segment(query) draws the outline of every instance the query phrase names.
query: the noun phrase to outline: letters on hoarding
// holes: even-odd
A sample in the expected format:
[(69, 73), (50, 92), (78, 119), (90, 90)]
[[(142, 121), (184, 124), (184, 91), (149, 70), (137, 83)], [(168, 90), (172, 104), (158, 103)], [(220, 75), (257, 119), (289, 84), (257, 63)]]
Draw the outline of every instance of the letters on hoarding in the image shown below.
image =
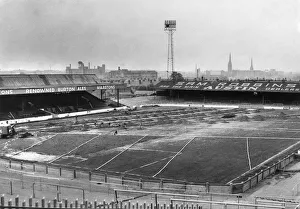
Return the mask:
[(55, 88), (36, 88), (32, 89), (25, 89), (25, 94), (29, 94), (42, 93), (50, 93), (55, 92)]
[(102, 86), (97, 86), (97, 89), (115, 89), (115, 86), (111, 85), (106, 85)]
[(0, 95), (9, 95), (14, 93), (13, 90), (1, 90), (0, 93)]
[(39, 88), (30, 88), (10, 89), (4, 89), (0, 90), (0, 95), (5, 95), (24, 94), (34, 94), (47, 93), (66, 92), (81, 91), (96, 90), (98, 89), (102, 90), (111, 89), (115, 89), (115, 85), (99, 85), (97, 86), (71, 86), (59, 87)]
[(257, 92), (255, 91), (262, 92), (300, 92), (300, 83), (296, 82), (292, 82), (284, 81), (285, 82), (273, 81), (268, 82), (266, 81), (236, 81), (231, 82), (229, 81), (225, 82), (209, 81), (187, 81), (185, 82), (176, 82), (178, 83), (168, 85), (166, 82), (162, 82), (157, 85), (158, 89), (172, 89), (191, 90), (224, 91), (252, 91)]

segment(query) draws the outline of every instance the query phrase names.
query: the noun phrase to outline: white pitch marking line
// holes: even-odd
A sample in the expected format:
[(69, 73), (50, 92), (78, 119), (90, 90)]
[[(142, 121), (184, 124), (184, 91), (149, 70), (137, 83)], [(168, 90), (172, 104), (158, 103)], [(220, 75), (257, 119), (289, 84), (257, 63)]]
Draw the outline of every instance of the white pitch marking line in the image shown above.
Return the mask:
[(121, 152), (116, 155), (106, 162), (100, 166), (95, 169), (95, 170), (99, 170), (101, 168), (106, 165), (113, 160), (126, 151), (132, 147), (147, 136), (146, 134), (145, 136), (144, 136), (132, 144), (127, 148), (125, 149)]
[(129, 150), (142, 151), (156, 152), (171, 153), (176, 154), (177, 152), (170, 151), (158, 150), (150, 149), (136, 148), (129, 148)]
[(155, 164), (168, 159), (172, 157), (173, 156), (168, 156), (170, 157), (163, 158), (159, 160), (153, 162), (140, 166), (139, 167), (124, 171), (124, 173), (127, 173), (138, 169), (153, 165), (154, 164)]
[(183, 149), (191, 142), (196, 138), (197, 137), (193, 138), (186, 143), (172, 158), (154, 175), (152, 176), (155, 177), (163, 171), (174, 158), (178, 155), (180, 154), (178, 153), (182, 153)]
[(246, 144), (247, 156), (248, 160), (249, 170), (253, 169), (252, 168), (251, 160), (250, 156), (249, 147), (249, 138), (246, 139)]
[(27, 150), (32, 148), (33, 147), (41, 144), (46, 141), (51, 139), (60, 134), (56, 134), (54, 135), (53, 136), (49, 138), (38, 142), (26, 148), (24, 148), (24, 149), (17, 152), (12, 155), (17, 155), (21, 153), (22, 152), (28, 151)]
[(87, 161), (89, 159), (87, 158), (83, 159), (73, 162), (67, 163), (66, 164), (66, 165), (70, 165), (74, 163), (79, 163), (85, 161)]
[(61, 155), (56, 158), (55, 158), (52, 160), (48, 162), (51, 163), (69, 154), (79, 148), (88, 143), (96, 138), (100, 136), (99, 133), (98, 135), (83, 143), (73, 149), (68, 152)]
[[(253, 170), (257, 168), (261, 167), (275, 158), (279, 156), (283, 153), (287, 152), (289, 150), (293, 149), (295, 146), (300, 144), (300, 141), (299, 141), (295, 143), (276, 154), (270, 157), (264, 161), (252, 168)], [(226, 183), (226, 185), (227, 185), (233, 182), (241, 176), (243, 176), (249, 173), (250, 172), (248, 169), (247, 171), (235, 178)]]
[(276, 139), (281, 140), (279, 139), (290, 140), (299, 140), (300, 138), (296, 138), (295, 136), (295, 138), (279, 137), (272, 137), (256, 136), (245, 136), (247, 137), (243, 136), (244, 137), (240, 136), (226, 136), (222, 135), (210, 136), (212, 135), (205, 136), (201, 135), (203, 136), (196, 136), (196, 138), (229, 138), (242, 139), (246, 138), (253, 139)]

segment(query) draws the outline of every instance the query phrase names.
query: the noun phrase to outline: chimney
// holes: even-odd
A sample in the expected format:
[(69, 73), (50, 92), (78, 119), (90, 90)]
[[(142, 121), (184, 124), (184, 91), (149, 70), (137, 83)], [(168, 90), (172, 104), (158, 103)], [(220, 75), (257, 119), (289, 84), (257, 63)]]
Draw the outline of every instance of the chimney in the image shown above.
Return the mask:
[(120, 70), (120, 66), (119, 65), (118, 70)]
[(70, 70), (71, 68), (71, 63), (70, 65)]
[(90, 69), (90, 61), (88, 64), (88, 69)]

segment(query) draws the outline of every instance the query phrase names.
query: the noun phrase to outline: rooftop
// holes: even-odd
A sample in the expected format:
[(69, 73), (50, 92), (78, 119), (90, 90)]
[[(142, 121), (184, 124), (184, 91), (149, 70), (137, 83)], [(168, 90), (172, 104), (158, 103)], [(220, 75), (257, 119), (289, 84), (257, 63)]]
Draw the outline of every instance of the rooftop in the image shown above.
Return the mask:
[(59, 86), (70, 85), (68, 86), (77, 85), (93, 85), (102, 84), (102, 82), (95, 76), (97, 75), (88, 74), (82, 75), (84, 74), (13, 74), (9, 75), (0, 75), (0, 89), (4, 89), (11, 88), (9, 89), (25, 88), (44, 87)]

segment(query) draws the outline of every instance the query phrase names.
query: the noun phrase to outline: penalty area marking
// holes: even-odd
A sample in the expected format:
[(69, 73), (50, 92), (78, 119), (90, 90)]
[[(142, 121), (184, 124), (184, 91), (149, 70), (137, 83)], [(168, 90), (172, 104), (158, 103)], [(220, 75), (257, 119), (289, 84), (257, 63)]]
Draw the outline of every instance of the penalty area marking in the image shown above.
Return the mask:
[(226, 185), (230, 184), (242, 176), (245, 176), (246, 175), (253, 170), (257, 169), (261, 167), (275, 159), (277, 157), (284, 153), (285, 153), (294, 148), (298, 145), (300, 145), (300, 141), (297, 142), (288, 147), (283, 150), (282, 150), (278, 153), (270, 157), (264, 161), (254, 167), (250, 170), (248, 170), (242, 174), (233, 179), (226, 183)]
[(252, 168), (251, 160), (250, 156), (249, 147), (249, 138), (246, 138), (246, 144), (247, 156), (248, 160), (249, 170), (253, 169)]
[(51, 139), (57, 136), (58, 135), (60, 134), (57, 134), (53, 135), (53, 136), (49, 138), (38, 142), (33, 144), (30, 146), (13, 154), (13, 156), (17, 155), (30, 149), (34, 147), (35, 146), (42, 144), (42, 143)]
[(59, 156), (48, 162), (51, 163), (52, 163), (57, 160), (60, 159), (65, 156), (69, 154), (79, 148), (88, 143), (96, 138), (100, 136), (99, 133), (98, 135), (92, 138), (76, 147), (71, 150), (70, 151)]
[(172, 158), (172, 156), (168, 156), (170, 157), (163, 158), (159, 160), (153, 162), (140, 166), (139, 167), (124, 171), (124, 173), (127, 173), (138, 169), (153, 165), (157, 163), (161, 162), (170, 158)]
[(156, 174), (151, 177), (155, 177), (163, 171), (169, 164), (177, 155), (181, 154), (185, 147), (195, 139), (196, 137), (191, 139), (176, 153), (160, 170), (156, 173)]
[(145, 138), (147, 135), (144, 136), (129, 146), (129, 147), (125, 149), (121, 152), (116, 155), (106, 162), (100, 166), (94, 169), (97, 170), (98, 170), (109, 163), (123, 153), (128, 150), (136, 144)]
[(168, 153), (176, 154), (178, 152), (168, 151), (160, 150), (150, 149), (136, 148), (129, 148), (130, 150), (141, 151), (157, 152)]

